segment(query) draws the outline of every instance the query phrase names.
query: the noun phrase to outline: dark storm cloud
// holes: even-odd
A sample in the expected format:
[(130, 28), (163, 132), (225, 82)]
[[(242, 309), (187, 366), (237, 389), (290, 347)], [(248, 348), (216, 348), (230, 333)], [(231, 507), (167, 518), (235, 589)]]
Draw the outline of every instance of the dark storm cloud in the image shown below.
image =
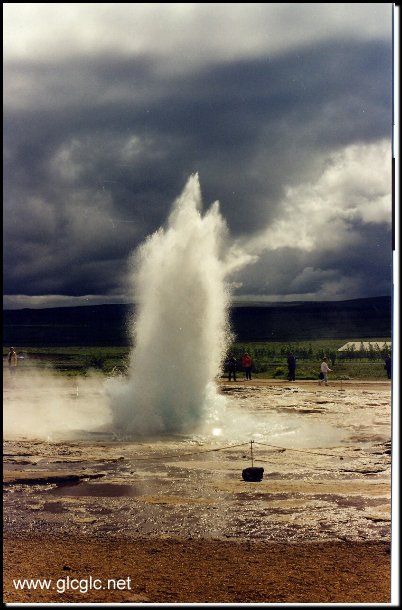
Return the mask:
[(285, 298), (309, 299), (314, 294), (317, 298), (325, 300), (329, 298), (357, 298), (361, 296), (375, 296), (388, 294), (392, 267), (392, 253), (389, 236), (389, 225), (381, 224), (361, 224), (354, 229), (359, 230), (361, 240), (352, 246), (342, 247), (335, 250), (327, 247), (325, 242), (312, 251), (302, 251), (298, 248), (288, 246), (264, 253), (255, 265), (250, 266), (242, 271), (238, 278), (242, 282), (244, 294), (252, 294), (257, 297), (281, 295)]
[[(178, 195), (189, 173), (199, 171), (205, 203), (219, 199), (233, 236), (248, 236), (277, 219), (285, 188), (313, 181), (321, 175), (328, 154), (352, 143), (368, 143), (391, 136), (391, 48), (387, 42), (339, 40), (298, 49), (270, 57), (211, 64), (181, 75), (161, 75), (155, 58), (145, 56), (135, 59), (102, 56), (59, 62), (6, 62), (5, 153), (5, 292), (11, 294), (109, 294), (123, 286), (128, 254), (145, 236), (159, 227), (166, 219), (172, 200)], [(285, 295), (291, 283), (302, 292), (314, 292), (320, 276), (308, 273), (297, 281), (297, 273), (308, 267), (326, 269), (327, 259), (320, 263), (321, 249), (301, 256), (290, 249), (289, 264), (286, 256), (276, 257), (277, 280), (272, 283), (261, 262), (250, 271), (247, 292), (258, 294), (266, 285)], [(370, 242), (362, 259), (358, 245), (347, 260), (339, 254), (330, 259), (338, 277), (347, 277), (352, 261), (359, 259), (355, 272), (364, 279), (377, 264), (379, 277), (389, 277), (388, 261), (377, 257), (378, 250)], [(389, 231), (381, 228), (384, 249), (389, 244)], [(386, 291), (387, 280), (380, 285)]]

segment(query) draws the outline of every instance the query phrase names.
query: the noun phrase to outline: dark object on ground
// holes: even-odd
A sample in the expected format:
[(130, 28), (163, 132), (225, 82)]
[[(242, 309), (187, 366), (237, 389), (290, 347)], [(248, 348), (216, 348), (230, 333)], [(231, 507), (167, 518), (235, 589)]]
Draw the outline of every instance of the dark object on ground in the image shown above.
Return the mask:
[(247, 467), (249, 468), (245, 468), (242, 472), (242, 477), (244, 481), (249, 482), (257, 482), (261, 481), (263, 477), (264, 469), (263, 467)]

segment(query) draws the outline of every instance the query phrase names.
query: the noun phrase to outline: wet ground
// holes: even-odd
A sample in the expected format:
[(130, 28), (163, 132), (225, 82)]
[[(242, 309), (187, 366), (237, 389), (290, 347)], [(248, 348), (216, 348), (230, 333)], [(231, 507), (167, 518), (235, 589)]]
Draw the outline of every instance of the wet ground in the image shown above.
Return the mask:
[[(253, 381), (221, 384), (221, 392), (229, 398), (226, 414), (231, 423), (227, 430), (216, 428), (208, 435), (170, 437), (153, 441), (120, 441), (107, 434), (87, 434), (86, 438), (41, 440), (14, 437), (4, 440), (4, 532), (15, 537), (26, 535), (81, 535), (92, 539), (115, 538), (172, 537), (289, 542), (340, 540), (357, 541), (388, 541), (390, 537), (390, 384), (386, 382), (345, 382), (322, 387), (312, 382), (295, 382)], [(252, 438), (255, 466), (264, 466), (264, 479), (257, 484), (242, 481), (242, 469), (250, 465), (250, 447), (248, 443)]]

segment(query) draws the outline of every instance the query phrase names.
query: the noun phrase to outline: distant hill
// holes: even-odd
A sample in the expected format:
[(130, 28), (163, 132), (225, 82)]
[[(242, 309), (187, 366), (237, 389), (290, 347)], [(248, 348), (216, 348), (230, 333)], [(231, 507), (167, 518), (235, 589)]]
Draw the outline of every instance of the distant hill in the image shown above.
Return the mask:
[[(263, 303), (233, 306), (230, 311), (231, 325), (238, 341), (297, 341), (330, 338), (366, 338), (391, 337), (391, 297), (376, 297), (343, 301), (303, 302), (267, 304)], [(47, 346), (128, 346), (130, 342), (126, 321), (135, 313), (134, 305), (114, 305), (104, 305), (37, 309), (3, 310), (3, 345), (34, 347)]]

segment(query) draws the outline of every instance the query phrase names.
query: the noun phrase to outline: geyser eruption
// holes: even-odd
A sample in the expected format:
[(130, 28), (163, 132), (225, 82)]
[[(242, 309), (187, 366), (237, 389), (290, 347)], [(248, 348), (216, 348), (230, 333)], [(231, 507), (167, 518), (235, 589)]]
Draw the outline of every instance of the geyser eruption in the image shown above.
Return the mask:
[(198, 175), (192, 175), (188, 181), (182, 194), (174, 203), (166, 228), (157, 230), (140, 248), (135, 254), (133, 279), (135, 293), (139, 299), (136, 319), (132, 326), (132, 333), (135, 346), (131, 354), (127, 379), (111, 380), (109, 390), (116, 431), (132, 435), (149, 435), (165, 432), (191, 432), (205, 417), (207, 412), (219, 398), (215, 389), (214, 379), (219, 372), (228, 341), (227, 314), (229, 294), (225, 281), (225, 264), (222, 258), (222, 247), (227, 228), (216, 201), (203, 216), (201, 195)]

